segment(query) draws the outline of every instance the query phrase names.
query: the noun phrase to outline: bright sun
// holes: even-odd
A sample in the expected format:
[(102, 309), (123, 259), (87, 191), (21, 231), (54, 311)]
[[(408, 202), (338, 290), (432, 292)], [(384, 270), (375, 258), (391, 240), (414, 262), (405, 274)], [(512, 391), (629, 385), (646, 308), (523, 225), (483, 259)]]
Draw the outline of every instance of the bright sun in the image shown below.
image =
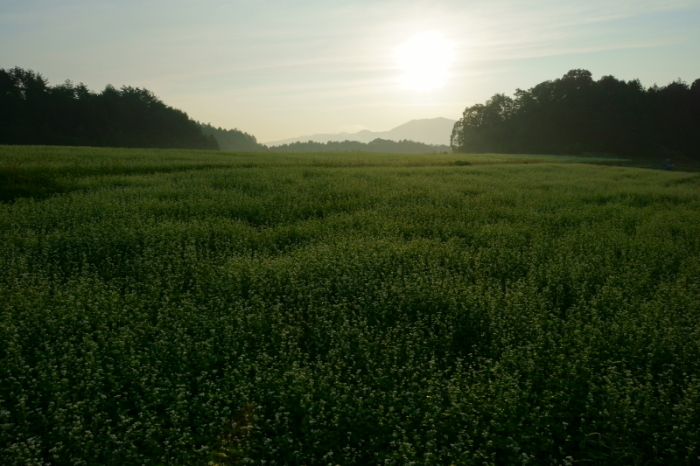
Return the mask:
[(403, 86), (408, 89), (425, 90), (442, 86), (447, 78), (447, 71), (452, 59), (451, 44), (436, 32), (425, 32), (415, 36), (397, 48), (397, 58), (399, 66), (404, 73), (401, 79)]

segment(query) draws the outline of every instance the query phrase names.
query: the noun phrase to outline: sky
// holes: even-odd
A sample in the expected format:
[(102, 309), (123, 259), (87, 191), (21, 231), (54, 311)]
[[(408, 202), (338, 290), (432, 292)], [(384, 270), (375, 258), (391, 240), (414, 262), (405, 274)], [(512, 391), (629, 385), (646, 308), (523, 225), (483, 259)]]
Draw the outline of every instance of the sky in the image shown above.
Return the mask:
[[(54, 85), (69, 79), (100, 92), (107, 84), (148, 88), (167, 104), (187, 112), (190, 118), (219, 127), (244, 130), (264, 142), (317, 133), (353, 132), (365, 129), (382, 132), (414, 119), (442, 117), (458, 119), (467, 106), (483, 102), (496, 93), (512, 94), (516, 88), (526, 89), (577, 68), (590, 70), (595, 80), (606, 74), (625, 80), (640, 79), (644, 86), (664, 85), (679, 78), (690, 83), (700, 76), (700, 0), (614, 0), (490, 0), (486, 1), (278, 0), (156, 0), (0, 0), (0, 68), (20, 67), (40, 72)], [(426, 73), (428, 85), (415, 85), (409, 73)]]

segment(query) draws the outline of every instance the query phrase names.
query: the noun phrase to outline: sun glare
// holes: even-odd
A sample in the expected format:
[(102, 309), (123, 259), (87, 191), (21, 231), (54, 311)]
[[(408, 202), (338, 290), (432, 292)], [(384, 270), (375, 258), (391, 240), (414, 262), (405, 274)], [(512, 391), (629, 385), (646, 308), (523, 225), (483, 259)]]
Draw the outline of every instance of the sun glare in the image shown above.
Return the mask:
[(403, 86), (408, 89), (425, 90), (436, 88), (442, 86), (447, 78), (448, 70), (452, 57), (451, 44), (439, 34), (434, 32), (426, 32), (417, 35), (398, 47), (397, 58), (399, 67), (404, 73), (401, 79)]

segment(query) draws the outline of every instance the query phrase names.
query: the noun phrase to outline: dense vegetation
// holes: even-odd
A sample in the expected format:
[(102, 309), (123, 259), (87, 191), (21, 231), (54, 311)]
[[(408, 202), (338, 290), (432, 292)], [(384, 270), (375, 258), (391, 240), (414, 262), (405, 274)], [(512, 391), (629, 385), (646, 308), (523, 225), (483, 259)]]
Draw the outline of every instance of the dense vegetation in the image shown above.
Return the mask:
[(700, 161), (700, 78), (689, 85), (679, 80), (663, 87), (653, 86), (645, 90), (638, 80), (625, 82), (612, 76), (604, 76), (595, 82), (587, 70), (572, 70), (560, 79), (543, 82), (528, 90), (518, 89), (513, 98), (498, 93), (485, 103), (468, 107), (454, 127), (451, 142), (453, 149), (463, 152), (545, 153), (549, 154), (612, 153), (634, 157), (688, 157)]
[(252, 135), (237, 129), (224, 129), (220, 127), (215, 127), (209, 124), (202, 124), (201, 127), (204, 134), (215, 138), (218, 143), (220, 149), (226, 151), (266, 151), (267, 147), (257, 142), (257, 139)]
[(330, 141), (323, 143), (311, 141), (305, 142), (297, 142), (270, 147), (268, 150), (278, 152), (296, 152), (300, 153), (319, 152), (375, 152), (388, 153), (419, 154), (443, 152), (451, 152), (451, 146), (428, 144), (407, 140), (395, 141), (378, 138), (366, 143), (355, 141)]
[(51, 87), (41, 74), (16, 67), (8, 70), (0, 69), (0, 144), (55, 145), (108, 147), (217, 149), (228, 151), (267, 151), (298, 152), (359, 151), (397, 153), (430, 153), (452, 150), (447, 146), (431, 145), (405, 140), (397, 142), (379, 139), (366, 143), (351, 141), (322, 143), (308, 142), (269, 147), (257, 142), (256, 137), (237, 129), (226, 129), (193, 121), (183, 112), (166, 105), (149, 90), (127, 86), (117, 89), (109, 85), (100, 93), (91, 92), (83, 83), (76, 85), (70, 81)]
[(149, 90), (125, 86), (118, 90), (109, 84), (101, 93), (92, 92), (84, 84), (74, 85), (70, 80), (61, 85), (49, 86), (47, 80), (40, 74), (16, 67), (8, 70), (0, 69), (0, 144), (13, 144), (134, 147), (218, 149), (216, 140), (203, 134), (199, 125), (188, 117), (186, 113), (166, 105)]
[[(227, 465), (236, 464), (297, 465), (574, 465), (697, 465), (700, 458), (700, 175), (578, 164), (576, 158), (476, 155), (278, 154), (32, 147), (0, 147), (0, 173), (16, 185), (13, 201), (0, 204), (0, 465)], [(53, 180), (48, 189), (29, 199), (36, 178)]]

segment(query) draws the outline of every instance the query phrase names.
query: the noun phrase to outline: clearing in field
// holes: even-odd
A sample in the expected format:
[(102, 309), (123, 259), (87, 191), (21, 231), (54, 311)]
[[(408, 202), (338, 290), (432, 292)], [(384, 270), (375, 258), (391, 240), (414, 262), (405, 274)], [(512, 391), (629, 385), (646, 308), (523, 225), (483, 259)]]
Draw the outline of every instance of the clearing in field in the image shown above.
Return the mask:
[(460, 465), (565, 464), (698, 464), (700, 456), (700, 175), (593, 165), (594, 159), (501, 155), (277, 154), (0, 146), (0, 455), (0, 463), (9, 465), (72, 464)]

